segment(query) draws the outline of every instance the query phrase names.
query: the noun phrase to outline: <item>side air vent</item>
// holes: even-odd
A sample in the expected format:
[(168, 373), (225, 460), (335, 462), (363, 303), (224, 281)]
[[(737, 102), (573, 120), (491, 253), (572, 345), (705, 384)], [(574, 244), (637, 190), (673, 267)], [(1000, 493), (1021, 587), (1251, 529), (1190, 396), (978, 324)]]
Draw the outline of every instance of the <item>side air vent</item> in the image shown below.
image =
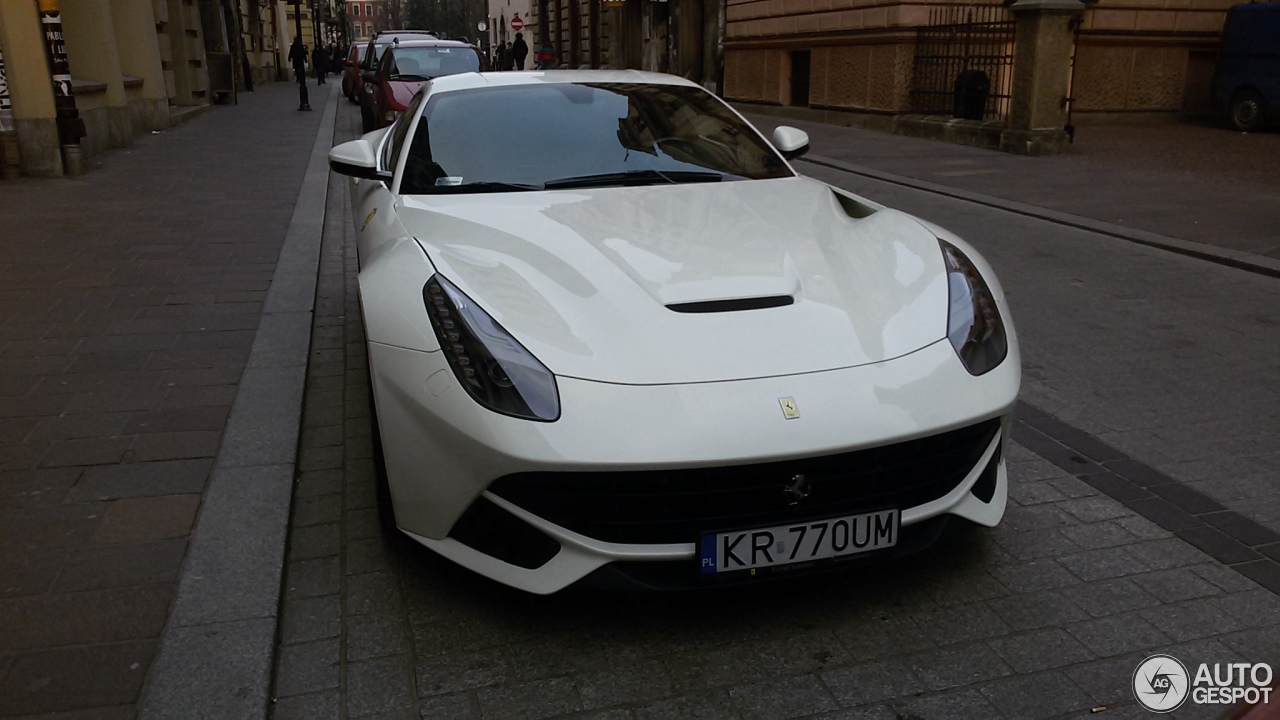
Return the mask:
[(710, 301), (702, 301), (668, 304), (667, 308), (676, 312), (687, 313), (714, 313), (731, 312), (779, 307), (790, 305), (794, 303), (794, 298), (785, 295)]
[(860, 202), (841, 193), (832, 191), (832, 193), (847, 215), (854, 219), (862, 219), (868, 217), (876, 212), (876, 208)]

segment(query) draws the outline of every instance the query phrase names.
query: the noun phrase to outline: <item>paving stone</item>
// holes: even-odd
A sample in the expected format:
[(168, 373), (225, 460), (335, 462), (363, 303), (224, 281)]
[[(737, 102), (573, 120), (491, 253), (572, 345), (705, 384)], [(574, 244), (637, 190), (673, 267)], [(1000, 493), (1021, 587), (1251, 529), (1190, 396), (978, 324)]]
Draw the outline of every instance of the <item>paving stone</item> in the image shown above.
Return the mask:
[(851, 667), (824, 671), (819, 676), (841, 706), (850, 707), (869, 704), (903, 697), (921, 692), (926, 688), (903, 662), (893, 660), (879, 662)]
[(1114, 500), (1100, 496), (1063, 500), (1055, 506), (1073, 515), (1083, 522), (1092, 523), (1121, 518), (1132, 514), (1132, 512)]
[(365, 661), (348, 663), (345, 667), (346, 682), (344, 686), (347, 714), (351, 718), (365, 717), (383, 713), (390, 713), (412, 707), (416, 700), (412, 692), (411, 661), (407, 656), (398, 655)]
[(289, 537), (289, 545), (288, 556), (290, 560), (301, 560), (339, 555), (342, 549), (341, 536), (341, 529), (338, 522), (328, 524), (307, 526), (294, 528)]
[(285, 595), (288, 600), (334, 594), (340, 590), (340, 565), (338, 557), (327, 557), (288, 563), (287, 567)]
[(1086, 711), (1093, 705), (1091, 699), (1064, 675), (1055, 672), (1031, 676), (1023, 676), (990, 684), (982, 688), (983, 695), (997, 708), (1009, 717), (1036, 720)]
[(1060, 556), (1080, 551), (1082, 548), (1060, 531), (1068, 528), (1049, 530), (1037, 530), (1006, 534), (997, 537), (997, 542), (1018, 560), (1029, 560)]
[(342, 516), (341, 507), (341, 496), (336, 494), (294, 498), (292, 509), (291, 528), (299, 528), (314, 525), (339, 522)]
[(913, 670), (930, 690), (942, 690), (998, 678), (1012, 674), (1012, 670), (986, 645), (976, 644), (957, 648), (949, 648), (913, 657), (910, 663)]
[(306, 498), (339, 493), (342, 489), (342, 474), (340, 470), (322, 470), (302, 473), (297, 480), (296, 494), (298, 498)]
[(590, 710), (631, 703), (648, 702), (670, 696), (673, 692), (673, 685), (664, 667), (659, 662), (651, 660), (632, 665), (624, 670), (609, 670), (601, 672), (587, 672), (575, 676), (576, 685), (583, 708)]
[[(152, 667), (147, 690), (138, 713), (141, 718), (183, 718), (198, 717), (213, 708), (229, 717), (246, 717), (261, 713), (267, 702), (271, 679), (272, 646), (275, 639), (275, 626), (273, 620), (260, 618), (223, 623), (174, 628), (166, 632), (160, 653)], [(192, 678), (202, 676), (217, 678), (219, 682), (192, 682)]]
[(1168, 636), (1139, 616), (1128, 614), (1108, 617), (1071, 624), (1066, 626), (1065, 630), (1078, 640), (1099, 657), (1105, 658), (1146, 649), (1168, 642)]
[(415, 666), (417, 687), (420, 697), (448, 694), (504, 683), (508, 677), (507, 663), (500, 649), (487, 649), (479, 651), (460, 653), (419, 659)]
[(980, 691), (968, 689), (895, 700), (890, 704), (894, 711), (888, 717), (898, 720), (898, 718), (918, 718), (932, 720), (969, 720), (973, 718), (992, 718), (999, 717), (999, 713)]
[(1166, 603), (1188, 600), (1222, 594), (1222, 590), (1186, 567), (1134, 576), (1134, 582), (1148, 592)]
[(275, 689), (277, 696), (283, 697), (339, 688), (340, 684), (340, 639), (334, 638), (280, 647)]
[(345, 619), (346, 658), (350, 662), (378, 658), (391, 655), (400, 656), (408, 655), (410, 651), (410, 637), (403, 618), (398, 615), (385, 615), (369, 614), (351, 616)]
[(1133, 557), (1122, 546), (1089, 551), (1061, 557), (1057, 560), (1079, 577), (1087, 582), (1109, 579), (1136, 574), (1147, 570), (1146, 564)]
[(201, 498), (199, 494), (188, 494), (157, 497), (123, 499), (113, 502), (98, 526), (92, 541), (99, 545), (131, 543), (186, 537), (190, 533)]
[(346, 559), (346, 573), (353, 574), (386, 571), (394, 569), (395, 550), (387, 538), (380, 536), (361, 540), (350, 540), (345, 543)]
[(1006, 663), (1020, 673), (1031, 673), (1097, 659), (1094, 655), (1076, 640), (1059, 628), (1052, 628), (1015, 636), (988, 640), (989, 644)]
[(821, 681), (813, 675), (803, 675), (731, 688), (729, 694), (735, 705), (746, 719), (794, 718), (837, 709), (837, 704)]
[(635, 713), (636, 720), (716, 720), (740, 717), (727, 691), (720, 690), (707, 693), (700, 693), (661, 700), (637, 707)]
[(1126, 549), (1128, 553), (1146, 564), (1149, 568), (1157, 570), (1195, 565), (1211, 561), (1211, 557), (1175, 537), (1131, 544)]
[(18, 509), (22, 508), (59, 505), (63, 502), (83, 472), (81, 468), (59, 468), (55, 469), (28, 470), (0, 473), (0, 509)]
[(103, 500), (137, 497), (145, 497), (203, 492), (212, 466), (212, 459), (183, 460), (131, 463), (87, 468), (80, 480), (69, 494), (68, 499), (72, 501)]
[(338, 637), (342, 630), (341, 597), (336, 594), (287, 600), (283, 609), (281, 625), (281, 643), (286, 644), (297, 644), (322, 639)]
[(1056, 561), (1046, 559), (1026, 563), (1019, 565), (996, 568), (989, 570), (995, 577), (1016, 593), (1029, 593), (1062, 588), (1077, 584), (1081, 581)]
[(1217, 604), (1210, 600), (1201, 599), (1187, 602), (1144, 609), (1139, 614), (1175, 642), (1189, 641), (1238, 630), (1243, 627), (1240, 621), (1222, 612)]
[(469, 693), (438, 696), (421, 699), (419, 704), (420, 716), (423, 720), (463, 720), (480, 717), (479, 702)]
[(1232, 594), (1211, 600), (1222, 611), (1234, 618), (1252, 626), (1280, 624), (1280, 599), (1273, 593), (1259, 589)]
[(0, 638), (4, 639), (5, 652), (16, 652), (74, 645), (88, 645), (158, 637), (164, 626), (172, 596), (172, 589), (166, 585), (149, 586), (12, 598), (0, 600)]
[(1064, 590), (1063, 595), (1094, 617), (1105, 617), (1137, 609), (1159, 605), (1162, 601), (1143, 588), (1136, 580), (1145, 576), (1137, 576), (1133, 578), (1124, 578), (1108, 581), (1095, 582)]
[(74, 552), (54, 586), (55, 591), (70, 592), (173, 582), (177, 579), (187, 545), (186, 537), (140, 543), (85, 549)]
[(1102, 521), (1073, 527), (1063, 528), (1059, 531), (1066, 537), (1082, 549), (1087, 550), (1099, 549), (1136, 543), (1138, 538), (1113, 521)]
[(763, 639), (756, 647), (769, 671), (781, 675), (791, 675), (819, 670), (830, 667), (846, 664), (853, 659), (834, 634), (825, 630), (788, 633), (774, 639)]
[(137, 701), (155, 645), (154, 639), (120, 643), (51, 649), (22, 653), (15, 656), (9, 669), (0, 679), (0, 716), (30, 715), (123, 705), (131, 705)]
[(983, 637), (999, 636), (1010, 632), (1011, 628), (992, 610), (984, 604), (972, 604), (935, 611), (925, 611), (914, 616), (917, 623), (940, 646), (948, 645)]
[[(591, 707), (592, 703), (587, 700), (589, 692), (595, 692), (596, 674), (608, 678), (614, 677), (614, 670), (606, 672), (600, 669), (609, 667), (609, 659), (595, 642), (576, 642), (571, 638), (558, 637), (554, 640), (543, 639), (531, 642), (517, 642), (513, 644), (502, 646), (511, 678), (518, 682), (523, 682), (573, 673), (577, 673), (579, 687), (586, 706)], [(447, 651), (449, 647), (436, 644), (428, 646), (426, 642), (416, 642), (416, 638), (425, 630), (424, 626), (414, 626), (415, 642), (420, 657)], [(635, 663), (646, 664), (645, 660), (629, 661), (615, 672), (628, 677), (638, 677), (627, 670)], [(656, 675), (646, 678), (646, 682), (669, 682), (664, 669), (660, 677)]]
[(1058, 591), (1046, 591), (1046, 592), (1018, 595), (991, 601), (987, 604), (1013, 629), (1017, 631), (1036, 629), (1056, 625), (1060, 625), (1089, 617), (1085, 611)]
[(1269, 625), (1227, 634), (1217, 638), (1222, 643), (1250, 662), (1266, 662), (1274, 668), (1280, 663), (1280, 625)]
[(341, 707), (340, 695), (337, 689), (315, 693), (279, 698), (275, 699), (271, 716), (273, 720), (339, 720)]
[(1190, 529), (1181, 530), (1176, 533), (1177, 537), (1197, 548), (1221, 563), (1229, 565), (1257, 560), (1262, 558), (1259, 554), (1236, 539), (1227, 535), (1216, 528), (1203, 526)]
[(374, 613), (393, 614), (402, 612), (403, 603), (401, 597), (399, 581), (396, 575), (390, 572), (376, 572), (362, 574), (357, 581), (349, 581), (345, 612), (349, 615)]
[(1098, 495), (1098, 490), (1088, 484), (1073, 476), (1067, 476), (1046, 481), (1065, 497), (1074, 498), (1092, 497)]
[(684, 693), (759, 681), (766, 677), (762, 659), (750, 645), (736, 645), (719, 648), (680, 653), (664, 657), (661, 661), (675, 684), (677, 693)]
[(1019, 505), (1025, 506), (1046, 503), (1055, 503), (1068, 499), (1065, 495), (1049, 482), (1019, 482), (1010, 484), (1009, 497)]

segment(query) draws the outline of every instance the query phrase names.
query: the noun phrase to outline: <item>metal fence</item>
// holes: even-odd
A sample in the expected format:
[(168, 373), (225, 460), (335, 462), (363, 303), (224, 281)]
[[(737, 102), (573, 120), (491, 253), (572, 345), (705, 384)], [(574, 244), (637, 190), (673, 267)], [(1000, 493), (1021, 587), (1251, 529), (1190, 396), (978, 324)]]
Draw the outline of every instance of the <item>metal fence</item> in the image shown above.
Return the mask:
[(1015, 23), (1008, 8), (996, 4), (930, 9), (929, 25), (918, 28), (915, 50), (913, 78), (910, 94), (912, 113), (946, 115), (971, 119), (1005, 121), (1008, 115), (1013, 72)]

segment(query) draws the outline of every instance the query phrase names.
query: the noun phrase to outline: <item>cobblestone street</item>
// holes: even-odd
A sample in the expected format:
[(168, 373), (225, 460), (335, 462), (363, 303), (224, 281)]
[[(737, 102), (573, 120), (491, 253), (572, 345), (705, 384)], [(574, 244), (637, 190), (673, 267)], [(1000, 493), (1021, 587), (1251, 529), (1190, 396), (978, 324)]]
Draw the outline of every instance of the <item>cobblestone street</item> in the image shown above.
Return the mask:
[[(576, 589), (549, 597), (528, 596), (483, 579), (378, 526), (365, 350), (356, 297), (354, 239), (345, 180), (331, 176), (286, 572), (274, 691), (274, 718), (908, 718), (1150, 717), (1134, 701), (1130, 678), (1142, 658), (1163, 651), (1187, 662), (1280, 662), (1280, 579), (1275, 572), (1280, 522), (1272, 499), (1278, 459), (1274, 343), (1276, 285), (1272, 279), (802, 163), (802, 171), (941, 223), (973, 241), (1001, 272), (1022, 336), (1026, 378), (1010, 467), (1010, 508), (999, 528), (958, 533), (943, 545), (904, 563), (790, 582), (708, 593), (622, 594)], [(359, 120), (355, 107), (340, 100), (336, 142), (355, 137)], [(1159, 339), (1193, 325), (1210, 337), (1167, 348)], [(1217, 717), (1217, 708), (1187, 705), (1175, 717)], [(1195, 309), (1177, 303), (1194, 283)]]

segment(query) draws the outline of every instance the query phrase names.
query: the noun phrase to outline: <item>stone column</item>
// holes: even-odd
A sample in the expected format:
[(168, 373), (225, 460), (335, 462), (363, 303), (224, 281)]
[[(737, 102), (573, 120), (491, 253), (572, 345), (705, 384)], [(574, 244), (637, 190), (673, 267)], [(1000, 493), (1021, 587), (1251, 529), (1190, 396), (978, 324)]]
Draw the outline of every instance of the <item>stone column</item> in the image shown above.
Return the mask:
[(1016, 18), (1014, 72), (1008, 130), (1001, 135), (1001, 150), (1018, 154), (1039, 155), (1065, 152), (1069, 139), (1065, 130), (1067, 106), (1066, 102), (1074, 40), (1073, 21), (1084, 13), (1084, 5), (1078, 0), (1019, 0), (1010, 7)]
[(133, 132), (123, 80), (110, 7), (107, 0), (63, 0), (60, 4), (68, 56), (74, 77), (93, 80), (105, 85), (105, 92), (95, 98), (86, 97), (80, 101), (80, 109), (88, 133), (82, 141), (86, 157), (95, 155), (108, 148), (124, 147), (132, 143)]
[(142, 85), (131, 92), (127, 89), (131, 117), (135, 134), (151, 130), (163, 130), (169, 126), (168, 95), (160, 48), (156, 32), (156, 19), (152, 3), (135, 0), (109, 0), (121, 71), (125, 75), (142, 80)]
[(11, 98), (21, 172), (25, 175), (49, 177), (63, 175), (61, 148), (56, 121), (56, 110), (41, 26), (35, 2), (0, 2), (0, 42), (5, 54), (6, 77)]

